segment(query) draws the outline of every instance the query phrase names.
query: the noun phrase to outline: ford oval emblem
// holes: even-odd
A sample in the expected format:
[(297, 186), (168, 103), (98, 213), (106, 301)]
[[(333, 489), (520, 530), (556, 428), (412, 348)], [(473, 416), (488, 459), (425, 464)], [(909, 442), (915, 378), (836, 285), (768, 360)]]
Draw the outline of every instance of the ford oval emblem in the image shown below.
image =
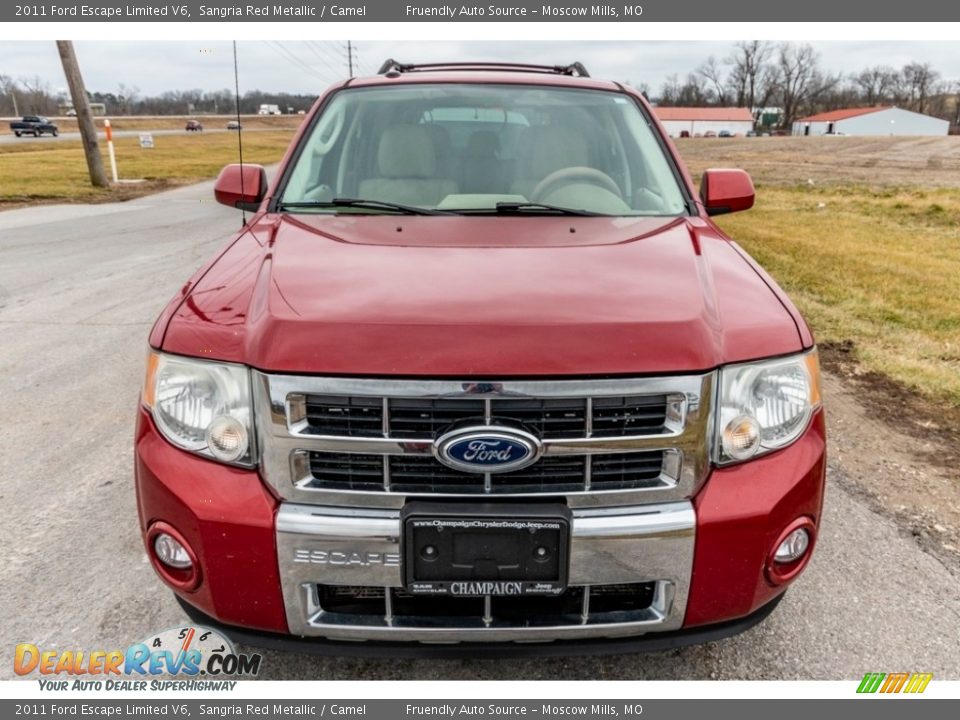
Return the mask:
[(440, 461), (451, 468), (476, 473), (500, 473), (520, 469), (536, 461), (539, 457), (541, 447), (538, 438), (524, 431), (500, 427), (470, 427), (453, 431), (438, 438), (434, 446), (435, 454)]

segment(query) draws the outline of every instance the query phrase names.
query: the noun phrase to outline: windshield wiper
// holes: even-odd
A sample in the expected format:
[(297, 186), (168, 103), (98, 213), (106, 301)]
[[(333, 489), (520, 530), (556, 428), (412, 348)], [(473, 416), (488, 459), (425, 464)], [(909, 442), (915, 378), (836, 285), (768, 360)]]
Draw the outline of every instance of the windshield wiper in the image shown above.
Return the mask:
[(580, 216), (604, 216), (604, 214), (590, 211), (559, 206), (532, 202), (512, 202), (504, 201), (496, 203), (495, 208), (498, 213), (522, 213), (527, 210), (536, 211), (541, 211), (563, 215)]
[(399, 213), (413, 215), (454, 215), (455, 213), (389, 202), (370, 199), (344, 198), (335, 198), (329, 201), (280, 202), (279, 209), (352, 207), (391, 210)]

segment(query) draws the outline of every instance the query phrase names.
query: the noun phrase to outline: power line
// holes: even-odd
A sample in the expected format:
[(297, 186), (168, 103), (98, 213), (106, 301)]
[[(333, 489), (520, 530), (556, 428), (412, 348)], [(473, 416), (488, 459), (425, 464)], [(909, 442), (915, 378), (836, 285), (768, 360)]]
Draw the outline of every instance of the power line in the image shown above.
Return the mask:
[(328, 58), (332, 59), (335, 63), (339, 64), (343, 62), (345, 56), (342, 47), (337, 43), (329, 41), (313, 41), (310, 43), (320, 50), (329, 53)]
[(320, 61), (326, 68), (335, 74), (339, 72), (335, 69), (328, 63), (326, 58), (319, 51), (314, 45), (311, 41), (304, 41), (307, 47)]
[(302, 60), (294, 53), (280, 43), (273, 41), (265, 41), (270, 48), (282, 58), (302, 71), (307, 73), (324, 82), (330, 82), (330, 79)]

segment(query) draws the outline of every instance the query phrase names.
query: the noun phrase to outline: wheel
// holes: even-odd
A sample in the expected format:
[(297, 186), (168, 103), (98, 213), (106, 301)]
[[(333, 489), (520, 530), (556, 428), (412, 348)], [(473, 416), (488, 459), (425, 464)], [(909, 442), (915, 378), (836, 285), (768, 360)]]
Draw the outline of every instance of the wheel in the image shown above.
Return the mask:
[(55, 128), (52, 132), (52, 136), (55, 137), (59, 136), (58, 135), (58, 130), (56, 129)]
[(33, 133), (34, 137), (37, 138), (38, 138), (42, 135), (41, 131), (37, 130), (36, 129)]
[(581, 182), (602, 187), (622, 199), (622, 193), (614, 180), (608, 175), (593, 168), (579, 166), (560, 169), (552, 173), (539, 182), (531, 194), (531, 198), (535, 203), (547, 196), (559, 186), (571, 184), (575, 182)]
[(19, 138), (20, 136), (21, 138), (21, 132), (19, 131), (14, 131), (15, 136)]

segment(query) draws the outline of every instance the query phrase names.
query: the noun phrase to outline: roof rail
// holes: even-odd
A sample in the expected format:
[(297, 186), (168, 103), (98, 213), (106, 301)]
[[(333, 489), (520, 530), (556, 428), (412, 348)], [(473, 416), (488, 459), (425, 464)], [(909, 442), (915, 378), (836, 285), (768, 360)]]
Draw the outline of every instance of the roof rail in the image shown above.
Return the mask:
[(591, 77), (582, 62), (574, 62), (568, 65), (544, 65), (501, 62), (457, 62), (413, 64), (409, 63), (401, 63), (393, 59), (387, 59), (377, 73), (382, 75), (393, 73), (397, 75), (404, 73), (423, 71), (494, 70), (510, 72), (527, 72), (551, 74), (559, 74), (580, 77)]

